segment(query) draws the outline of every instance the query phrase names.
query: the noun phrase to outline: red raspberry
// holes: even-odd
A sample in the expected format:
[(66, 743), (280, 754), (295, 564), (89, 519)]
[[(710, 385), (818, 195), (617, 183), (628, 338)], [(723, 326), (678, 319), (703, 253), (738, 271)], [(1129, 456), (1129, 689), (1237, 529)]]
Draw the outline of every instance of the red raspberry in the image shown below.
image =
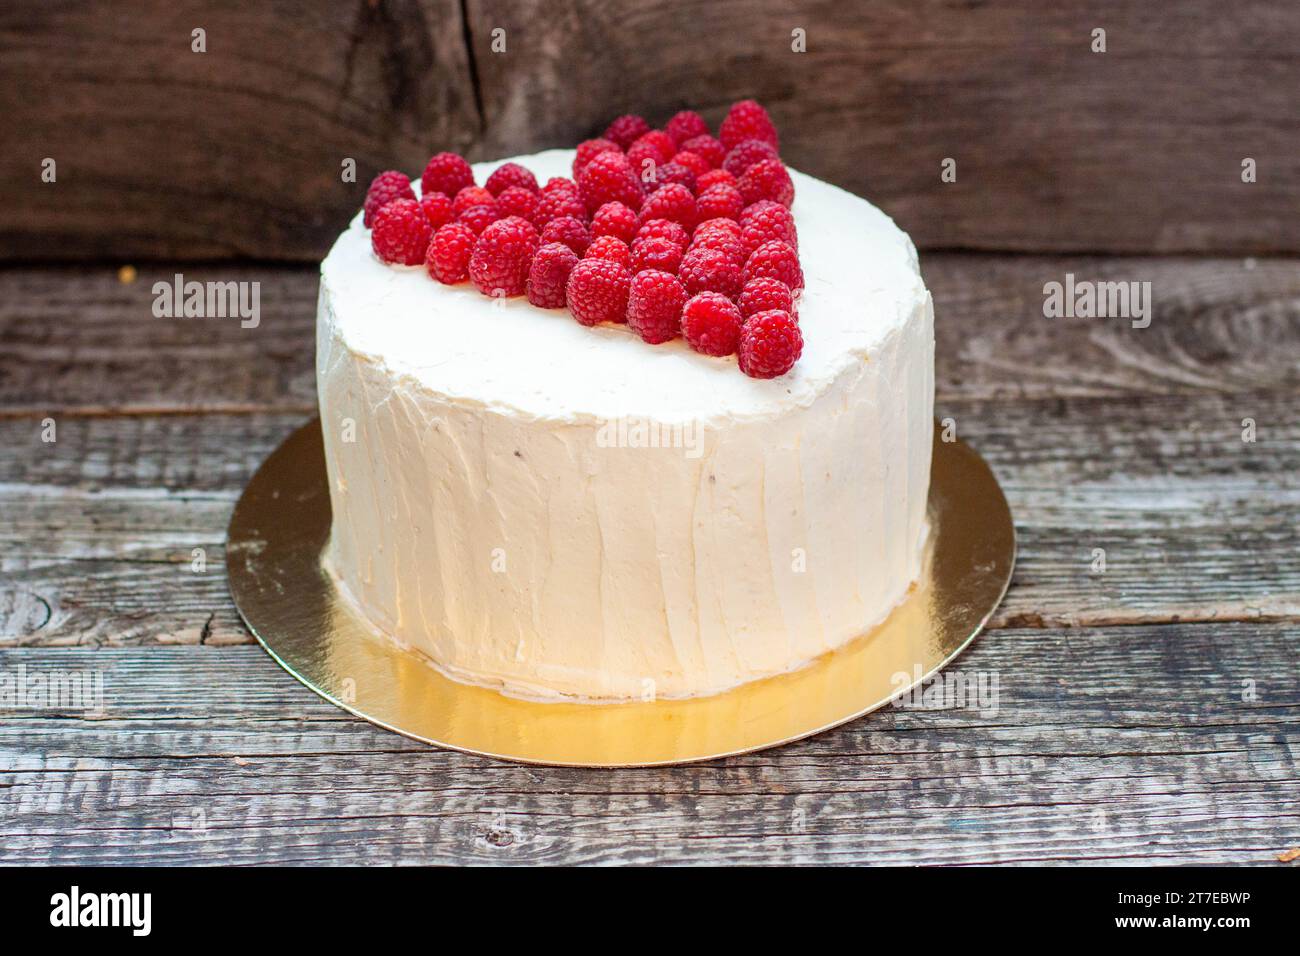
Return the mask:
[(630, 267), (631, 255), (628, 245), (620, 239), (611, 235), (605, 235), (593, 239), (584, 254), (584, 259), (601, 258), (617, 262), (625, 268)]
[(721, 167), (727, 154), (727, 148), (717, 139), (710, 135), (700, 135), (692, 138), (682, 143), (679, 149), (697, 154), (713, 168)]
[(461, 189), (474, 184), (473, 173), (469, 163), (457, 154), (442, 151), (432, 157), (426, 167), (422, 176), (422, 194), (437, 191), (454, 198)]
[(685, 110), (676, 114), (665, 123), (664, 131), (678, 145), (695, 137), (709, 134), (709, 126), (699, 113), (689, 110)]
[(657, 161), (661, 164), (669, 162), (678, 149), (677, 142), (665, 132), (658, 130), (651, 130), (640, 137), (628, 148), (627, 152), (630, 159), (634, 150), (640, 148), (652, 148), (657, 156)]
[(477, 239), (469, 265), (469, 276), (483, 294), (493, 296), (516, 296), (524, 293), (532, 258), (538, 246), (538, 236), (535, 228), (526, 220), (513, 216), (490, 224)]
[(371, 182), (367, 190), (363, 208), (363, 224), (368, 228), (372, 226), (375, 214), (387, 203), (397, 198), (416, 199), (408, 176), (398, 171), (389, 170), (379, 173)]
[(421, 196), (420, 205), (435, 232), (444, 225), (454, 221), (455, 217), (452, 200), (443, 193), (435, 192)]
[(597, 154), (608, 151), (622, 152), (622, 148), (617, 144), (609, 140), (601, 138), (597, 138), (584, 141), (577, 146), (572, 166), (572, 170), (575, 178), (583, 167)]
[(550, 177), (542, 188), (541, 193), (545, 196), (563, 193), (567, 194), (578, 195), (578, 187), (575, 180), (564, 177)]
[(795, 193), (794, 184), (787, 170), (779, 160), (764, 160), (752, 166), (741, 175), (738, 187), (747, 205), (766, 199), (777, 202), (788, 208), (793, 204)]
[(737, 301), (742, 316), (746, 319), (760, 312), (775, 310), (794, 313), (794, 305), (792, 292), (786, 284), (775, 278), (761, 276), (752, 279), (745, 283), (743, 290)]
[(695, 198), (685, 186), (675, 183), (669, 183), (662, 186), (647, 197), (640, 210), (642, 222), (654, 219), (665, 219), (679, 223), (688, 231), (693, 229), (698, 219), (698, 212)]
[(471, 207), (459, 216), (457, 221), (469, 226), (476, 235), (481, 234), (488, 226), (502, 218), (494, 202), (490, 205), (484, 204)]
[(697, 239), (712, 232), (722, 232), (731, 237), (738, 240), (741, 235), (741, 225), (734, 220), (726, 218), (716, 218), (702, 221), (697, 227), (693, 237)]
[(586, 226), (580, 219), (570, 216), (563, 216), (551, 220), (545, 224), (541, 234), (541, 242), (546, 243), (558, 242), (568, 246), (579, 258), (584, 254), (590, 242), (590, 236)]
[(419, 265), (423, 263), (432, 233), (432, 227), (416, 200), (403, 198), (393, 200), (386, 204), (375, 214), (372, 232), (372, 248), (379, 259), (390, 264)]
[(534, 193), (539, 192), (539, 186), (534, 174), (520, 164), (514, 163), (506, 163), (493, 172), (485, 182), (485, 188), (494, 196), (498, 196), (508, 188), (522, 188)]
[(654, 182), (650, 186), (650, 191), (654, 191), (664, 184), (675, 183), (686, 187), (691, 193), (695, 193), (696, 181), (694, 173), (686, 167), (676, 162), (670, 162), (655, 168)]
[(678, 272), (688, 293), (692, 296), (704, 291), (718, 292), (730, 298), (737, 296), (742, 287), (740, 266), (732, 257), (721, 251), (707, 248), (694, 248), (684, 256)]
[(740, 268), (746, 260), (746, 256), (742, 242), (723, 229), (714, 229), (704, 232), (697, 232), (688, 248), (688, 252), (698, 249), (706, 249), (722, 252)]
[(745, 206), (741, 193), (734, 187), (724, 184), (720, 184), (703, 191), (697, 198), (697, 205), (700, 218), (704, 220), (719, 218), (738, 220)]
[(603, 138), (617, 144), (620, 149), (625, 150), (644, 134), (649, 132), (651, 128), (645, 119), (636, 114), (627, 114), (613, 120), (603, 135)]
[(542, 245), (533, 257), (529, 271), (526, 287), (528, 301), (535, 306), (542, 308), (560, 308), (565, 305), (567, 279), (579, 260), (573, 250), (558, 241)]
[(697, 176), (697, 191), (701, 192), (716, 185), (724, 184), (736, 187), (738, 182), (735, 176), (723, 169), (713, 169), (702, 175)]
[(795, 291), (803, 288), (803, 276), (797, 253), (789, 244), (779, 240), (772, 240), (762, 244), (751, 254), (745, 264), (742, 275), (745, 284), (755, 277), (766, 276), (778, 279)]
[(635, 238), (639, 240), (650, 238), (664, 238), (674, 243), (684, 252), (690, 241), (690, 234), (681, 224), (665, 219), (643, 219)]
[(742, 328), (739, 345), (739, 367), (744, 374), (755, 378), (768, 379), (783, 375), (791, 369), (802, 353), (803, 341), (798, 324), (789, 313), (777, 309), (758, 313), (747, 320)]
[(661, 344), (679, 335), (682, 309), (686, 299), (685, 290), (677, 277), (668, 272), (656, 270), (646, 270), (635, 275), (631, 281), (627, 309), (627, 324), (649, 344)]
[(582, 169), (578, 176), (579, 191), (588, 213), (593, 213), (606, 203), (616, 201), (624, 203), (635, 211), (640, 209), (643, 196), (641, 184), (624, 155), (612, 152), (605, 152), (597, 155)]
[(730, 150), (722, 164), (722, 168), (738, 178), (751, 166), (760, 161), (779, 158), (777, 151), (771, 144), (758, 140), (747, 140), (738, 144)]
[(745, 208), (740, 218), (741, 226), (741, 239), (747, 258), (759, 245), (772, 240), (782, 240), (797, 250), (798, 243), (793, 214), (781, 204), (770, 200), (761, 200)]
[(683, 249), (669, 238), (648, 237), (635, 240), (631, 248), (631, 270), (634, 274), (648, 269), (652, 269), (676, 274), (680, 266), (683, 255)]
[(513, 215), (532, 221), (535, 219), (540, 199), (538, 194), (523, 187), (511, 186), (503, 190), (496, 198), (496, 206), (499, 213), (502, 218)]
[[(588, 215), (585, 205), (580, 197), (577, 186), (567, 179), (552, 179), (543, 190), (534, 218), (534, 222), (543, 225), (557, 218), (572, 217), (584, 222)], [(552, 188), (552, 183), (565, 184)]]
[(698, 154), (688, 151), (680, 151), (674, 155), (669, 164), (683, 167), (690, 171), (695, 178), (702, 176), (712, 171), (710, 164)]
[(606, 259), (584, 259), (572, 268), (566, 287), (566, 303), (579, 324), (590, 326), (603, 322), (625, 322), (628, 296), (631, 277), (627, 270), (616, 262)]
[(432, 277), (445, 284), (456, 284), (467, 280), (469, 263), (477, 237), (469, 227), (461, 223), (450, 223), (437, 230), (429, 245), (426, 261), (426, 268)]
[(714, 356), (726, 356), (734, 353), (737, 349), (742, 327), (742, 316), (736, 305), (721, 293), (705, 291), (692, 297), (684, 306), (681, 322), (682, 332), (687, 341), (695, 351)]
[(756, 139), (768, 142), (774, 147), (779, 148), (779, 138), (776, 128), (766, 110), (758, 103), (752, 99), (738, 102), (731, 107), (719, 130), (719, 139), (729, 149), (747, 139)]
[(457, 217), (470, 208), (481, 205), (495, 206), (496, 199), (489, 191), (481, 187), (471, 186), (462, 189), (455, 196), (453, 200), (453, 209)]
[(614, 236), (629, 244), (636, 235), (638, 224), (637, 214), (627, 206), (619, 202), (611, 202), (603, 205), (598, 209), (592, 219), (590, 231), (592, 238), (603, 236)]

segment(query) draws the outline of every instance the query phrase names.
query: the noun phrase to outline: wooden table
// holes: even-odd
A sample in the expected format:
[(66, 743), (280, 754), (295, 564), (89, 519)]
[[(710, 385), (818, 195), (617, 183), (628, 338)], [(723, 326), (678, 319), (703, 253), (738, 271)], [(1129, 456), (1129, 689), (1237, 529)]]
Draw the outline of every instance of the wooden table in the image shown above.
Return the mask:
[[(349, 717), (296, 683), (250, 640), (226, 592), (223, 539), (232, 505), (258, 462), (314, 409), (313, 328), (317, 274), (304, 267), (150, 266), (126, 284), (111, 266), (12, 268), (0, 272), (0, 675), (91, 672), (103, 679), (103, 713), (48, 706), (0, 712), (0, 862), (114, 863), (769, 862), (940, 864), (1040, 862), (1271, 863), (1300, 841), (1300, 415), (1300, 262), (1294, 259), (1110, 258), (928, 254), (922, 260), (937, 310), (937, 410), (991, 462), (1011, 502), (1021, 543), (1013, 587), (989, 628), (957, 666), (999, 677), (998, 711), (887, 709), (832, 732), (778, 750), (683, 768), (604, 772), (517, 766), (431, 749)], [(151, 285), (180, 271), (188, 278), (261, 281), (262, 323), (153, 318)], [(1156, 311), (1148, 329), (1121, 319), (1044, 319), (1043, 284), (1065, 276), (1152, 282)]]

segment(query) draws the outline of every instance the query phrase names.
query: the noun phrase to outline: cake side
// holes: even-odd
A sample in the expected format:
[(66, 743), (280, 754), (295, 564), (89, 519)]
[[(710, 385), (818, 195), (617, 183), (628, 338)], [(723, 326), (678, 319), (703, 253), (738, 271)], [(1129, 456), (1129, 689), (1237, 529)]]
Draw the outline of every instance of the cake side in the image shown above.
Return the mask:
[[(323, 265), (318, 325), (318, 381), (334, 520), (326, 563), (358, 610), (381, 633), (419, 651), (450, 676), (525, 696), (600, 700), (709, 694), (798, 667), (882, 621), (920, 573), (929, 472), (933, 383), (933, 313), (906, 237), (865, 201), (849, 196), (872, 234), (868, 243), (843, 230), (845, 200), (817, 202), (816, 181), (800, 176), (796, 215), (802, 241), (858, 256), (870, 245), (890, 247), (879, 276), (865, 263), (846, 277), (811, 255), (801, 316), (818, 345), (785, 380), (749, 380), (723, 361), (669, 346), (647, 347), (621, 328), (581, 329), (570, 317), (511, 301), (468, 300), (414, 272), (368, 270), (369, 251), (343, 236)], [(526, 369), (508, 349), (518, 322), (561, 336), (559, 344), (521, 332), (536, 349)]]

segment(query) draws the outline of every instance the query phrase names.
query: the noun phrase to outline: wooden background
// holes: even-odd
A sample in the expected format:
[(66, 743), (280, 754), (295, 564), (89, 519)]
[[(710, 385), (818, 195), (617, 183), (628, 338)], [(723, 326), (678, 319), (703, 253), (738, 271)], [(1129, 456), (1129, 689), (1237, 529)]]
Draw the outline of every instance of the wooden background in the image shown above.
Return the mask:
[[(110, 4), (9, 0), (0, 9), (0, 259), (244, 258), (318, 261), (380, 168), (419, 171), (432, 151), (455, 148), (481, 160), (578, 142), (626, 110), (661, 122), (682, 106), (698, 107), (715, 123), (732, 100), (753, 95), (769, 105), (783, 133), (785, 158), (799, 168), (866, 195), (900, 221), (921, 247), (1035, 251), (1268, 253), (1300, 250), (1300, 21), (1293, 0), (1044, 3), (1040, 0), (815, 0), (794, 5), (774, 0), (290, 0), (242, 4), (163, 0)], [(346, 156), (359, 164), (359, 183), (343, 184), (339, 171)], [(44, 157), (57, 159), (58, 183), (39, 182)], [(206, 29), (207, 53), (191, 53), (191, 29)], [(957, 160), (957, 182), (939, 181), (945, 157)], [(1257, 183), (1240, 181), (1245, 156), (1258, 163)], [(806, 31), (807, 53), (791, 52), (791, 30)], [(1090, 51), (1094, 28), (1106, 30), (1107, 53)], [(492, 53), (492, 31), (505, 29), (506, 52)]]
[[(0, 405), (0, 675), (89, 669), (104, 677), (103, 714), (49, 707), (0, 711), (0, 863), (1050, 863), (1281, 864), (1300, 839), (1300, 193), (1297, 105), (1300, 16), (1293, 3), (821, 2), (770, 2), (268, 3), (238, 7), (151, 0), (97, 5), (10, 0), (0, 13)], [(482, 158), (575, 141), (626, 108), (659, 118), (700, 103), (711, 120), (745, 94), (772, 105), (793, 163), (865, 193), (928, 247), (921, 266), (935, 298), (937, 407), (994, 467), (1015, 515), (1021, 551), (1012, 587), (986, 632), (955, 666), (1000, 676), (999, 713), (886, 709), (835, 731), (774, 751), (685, 768), (608, 772), (521, 767), (429, 749), (350, 717), (301, 688), (252, 642), (228, 596), (223, 551), (228, 515), (254, 468), (314, 410), (315, 261), (359, 202), (366, 174), (391, 164), (415, 171), (433, 149), (454, 146)], [(1155, 310), (1146, 330), (1117, 319), (1043, 319), (1043, 284), (1069, 272), (1086, 280), (1151, 281)], [(180, 271), (189, 279), (261, 282), (262, 324), (153, 318), (151, 285)], [(342, 157), (357, 158), (363, 182), (347, 187), (337, 177)], [(58, 158), (59, 183), (39, 184), (42, 157)], [(1087, 52), (1092, 27), (1107, 28), (1109, 53)], [(1258, 159), (1259, 183), (1240, 183), (1240, 158)], [(940, 184), (938, 162), (958, 158), (958, 183)], [(808, 30), (808, 54), (787, 52), (793, 27)], [(193, 27), (207, 29), (208, 54), (188, 52)], [(488, 50), (495, 25), (507, 27), (507, 55)], [(118, 264), (139, 265), (136, 281), (119, 281)]]

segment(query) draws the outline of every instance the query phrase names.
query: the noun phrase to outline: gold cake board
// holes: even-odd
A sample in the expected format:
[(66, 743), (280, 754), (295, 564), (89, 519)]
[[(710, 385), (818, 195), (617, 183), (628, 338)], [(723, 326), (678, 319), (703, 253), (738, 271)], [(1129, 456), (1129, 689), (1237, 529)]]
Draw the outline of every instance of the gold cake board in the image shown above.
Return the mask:
[(1005, 594), (1015, 559), (1015, 533), (1008, 506), (993, 474), (981, 457), (962, 441), (943, 442), (936, 427), (929, 505), (930, 535), (924, 574), (905, 601), (879, 626), (797, 671), (705, 698), (609, 704), (532, 702), (450, 680), (419, 656), (373, 634), (340, 599), (318, 560), (330, 529), (331, 515), (319, 419), (300, 427), (262, 463), (238, 501), (228, 531), (227, 563), (232, 596), (249, 629), (279, 664), (322, 697), (365, 720), (423, 742), (498, 759), (553, 765), (596, 767), (647, 766), (693, 762), (772, 747), (813, 735), (871, 712), (926, 680), (970, 644)]

